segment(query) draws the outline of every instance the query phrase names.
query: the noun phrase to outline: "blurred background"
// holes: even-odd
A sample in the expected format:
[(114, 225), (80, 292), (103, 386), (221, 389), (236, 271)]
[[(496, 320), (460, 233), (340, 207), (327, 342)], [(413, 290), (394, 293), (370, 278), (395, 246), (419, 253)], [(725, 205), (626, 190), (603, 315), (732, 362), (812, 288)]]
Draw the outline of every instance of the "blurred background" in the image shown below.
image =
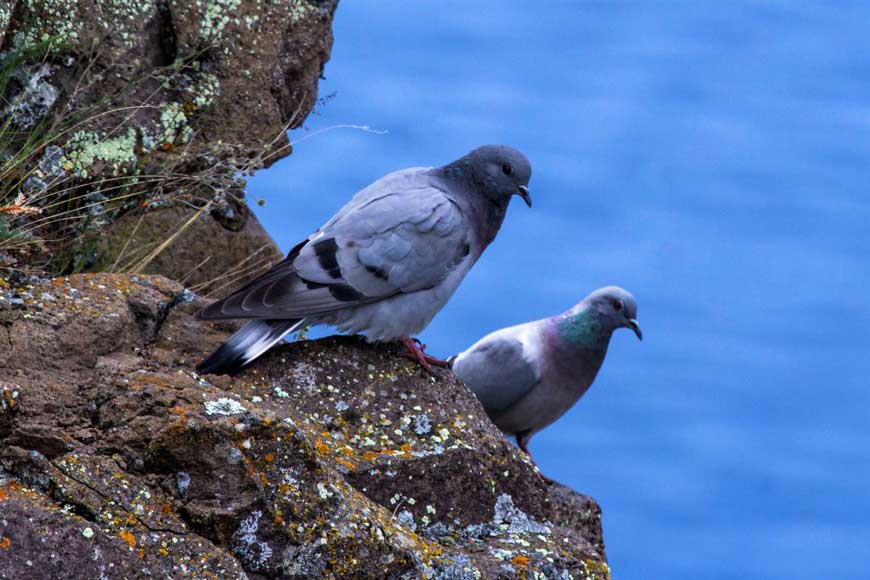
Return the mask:
[[(303, 130), (294, 131), (295, 153), (250, 180), (249, 197), (266, 200), (257, 215), (285, 252), (329, 218), (353, 193), (388, 172), (405, 167), (448, 163), (481, 143), (510, 143), (533, 161), (532, 210), (514, 201), (501, 234), (422, 337), (434, 355), (449, 356), (497, 328), (559, 313), (599, 286), (618, 283), (636, 295), (645, 342), (619, 331), (596, 384), (570, 413), (533, 439), (531, 447), (544, 473), (601, 502), (609, 561), (617, 579), (866, 578), (870, 530), (870, 318), (868, 260), (870, 249), (870, 3), (842, 2), (828, 6), (781, 2), (418, 2), (342, 1), (335, 18), (335, 47), (319, 92), (324, 101)], [(386, 135), (351, 129), (320, 130), (340, 124), (368, 125)]]

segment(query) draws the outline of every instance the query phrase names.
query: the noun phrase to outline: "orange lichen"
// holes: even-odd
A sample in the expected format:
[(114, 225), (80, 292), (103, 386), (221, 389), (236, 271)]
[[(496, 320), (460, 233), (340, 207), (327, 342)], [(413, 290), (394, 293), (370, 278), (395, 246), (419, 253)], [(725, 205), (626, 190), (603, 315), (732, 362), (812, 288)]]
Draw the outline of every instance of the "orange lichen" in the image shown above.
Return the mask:
[(349, 461), (344, 459), (339, 458), (337, 459), (336, 460), (336, 464), (337, 463), (351, 470), (352, 470), (356, 469), (356, 465), (353, 463)]
[(0, 538), (0, 549), (9, 549), (11, 542), (9, 538), (4, 536), (5, 537)]
[(124, 540), (132, 549), (136, 546), (136, 541), (135, 536), (130, 532), (124, 529), (119, 535), (123, 541)]
[(274, 462), (274, 454), (272, 453), (267, 453), (264, 457), (264, 458), (267, 463), (271, 463)]
[(522, 555), (517, 555), (511, 560), (511, 564), (518, 566), (524, 566), (528, 565), (529, 561), (529, 557)]
[(8, 493), (5, 488), (0, 488), (0, 501), (5, 501), (8, 497)]
[(326, 455), (330, 452), (330, 448), (320, 439), (317, 439), (314, 444), (316, 450), (318, 454), (322, 455)]

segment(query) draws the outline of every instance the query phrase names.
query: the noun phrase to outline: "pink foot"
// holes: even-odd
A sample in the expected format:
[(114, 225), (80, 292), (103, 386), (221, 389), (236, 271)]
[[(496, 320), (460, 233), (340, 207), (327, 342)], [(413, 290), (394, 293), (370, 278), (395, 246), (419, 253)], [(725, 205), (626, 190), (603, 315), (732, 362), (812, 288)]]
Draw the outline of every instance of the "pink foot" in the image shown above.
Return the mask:
[(402, 355), (415, 361), (431, 375), (436, 375), (432, 366), (443, 367), (448, 367), (450, 364), (445, 361), (429, 355), (424, 352), (426, 346), (420, 343), (418, 339), (406, 338), (401, 341), (409, 351)]

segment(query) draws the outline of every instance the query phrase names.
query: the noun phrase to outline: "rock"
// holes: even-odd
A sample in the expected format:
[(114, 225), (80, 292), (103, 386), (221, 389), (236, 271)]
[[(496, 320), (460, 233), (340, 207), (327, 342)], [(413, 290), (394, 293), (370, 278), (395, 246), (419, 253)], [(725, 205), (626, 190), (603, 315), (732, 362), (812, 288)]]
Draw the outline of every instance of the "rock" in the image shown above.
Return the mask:
[(522, 454), (500, 435), (471, 393), (446, 370), (431, 378), (389, 345), (370, 345), (355, 336), (294, 343), (274, 348), (238, 377), (196, 375), (192, 366), (227, 336), (228, 327), (199, 323), (193, 316), (205, 303), (163, 277), (101, 274), (13, 281), (7, 291), (28, 297), (22, 309), (0, 310), (0, 344), (9, 345), (0, 365), (0, 578), (131, 576), (249, 578), (609, 578), (596, 502), (562, 486), (544, 484)]
[[(269, 268), (284, 257), (275, 243), (256, 218), (246, 207), (240, 206), (237, 211), (240, 216), (238, 229), (228, 229), (206, 212), (195, 218), (193, 210), (176, 207), (159, 208), (148, 213), (144, 218), (137, 213), (121, 217), (110, 228), (107, 243), (99, 269), (113, 269), (122, 271), (135, 265), (166, 240), (172, 240), (169, 246), (139, 271), (148, 274), (158, 274), (183, 283), (204, 295), (215, 291), (223, 295), (249, 281)], [(188, 221), (189, 226), (173, 237)]]
[[(260, 234), (247, 227), (243, 177), (291, 153), (285, 129), (299, 127), (317, 102), (317, 84), (332, 47), (331, 22), (338, 0), (289, 0), (281, 3), (256, 0), (142, 0), (137, 2), (84, 0), (0, 0), (0, 115), (13, 121), (0, 140), (0, 157), (17, 160), (0, 177), (0, 229), (0, 252), (14, 252), (21, 265), (49, 263), (50, 271), (63, 274), (98, 270), (114, 263), (135, 223), (145, 230), (165, 232), (169, 223), (178, 227), (203, 207), (206, 215), (181, 236), (187, 240), (217, 232), (218, 246), (259, 247)], [(150, 262), (147, 271), (181, 277), (191, 272), (211, 254), (199, 243), (187, 246), (176, 263), (164, 256)], [(196, 283), (212, 279), (221, 265), (213, 260), (192, 273)], [(5, 247), (6, 229), (14, 236)], [(10, 204), (23, 192), (22, 204)], [(175, 212), (149, 211), (169, 207)]]
[[(143, 0), (135, 2), (84, 0), (4, 0), (0, 5), (0, 50), (40, 54), (47, 52), (47, 61), (22, 83), (48, 110), (54, 102), (45, 92), (65, 92), (68, 105), (83, 112), (111, 94), (114, 106), (128, 106), (126, 111), (97, 111), (110, 118), (90, 127), (116, 127), (115, 134), (125, 134), (127, 125), (139, 131), (155, 120), (160, 129), (152, 138), (199, 134), (203, 138), (190, 142), (193, 152), (211, 150), (210, 142), (239, 143), (259, 152), (265, 144), (282, 145), (288, 143), (281, 129), (300, 125), (317, 100), (317, 84), (332, 46), (331, 23), (337, 0), (293, 0), (277, 3), (248, 0)], [(118, 119), (133, 118), (118, 128)], [(26, 129), (39, 119), (27, 118)], [(53, 90), (45, 88), (50, 76)]]

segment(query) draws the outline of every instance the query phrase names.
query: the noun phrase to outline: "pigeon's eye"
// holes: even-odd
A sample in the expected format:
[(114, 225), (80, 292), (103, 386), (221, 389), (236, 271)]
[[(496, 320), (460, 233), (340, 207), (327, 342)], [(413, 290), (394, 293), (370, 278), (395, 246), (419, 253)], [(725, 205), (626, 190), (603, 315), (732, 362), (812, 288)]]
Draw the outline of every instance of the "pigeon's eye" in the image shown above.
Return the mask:
[(614, 310), (618, 312), (622, 310), (623, 306), (623, 305), (622, 301), (618, 300), (614, 300), (612, 304)]
[(505, 175), (511, 175), (512, 173), (512, 168), (510, 164), (503, 164), (502, 166), (502, 170)]

